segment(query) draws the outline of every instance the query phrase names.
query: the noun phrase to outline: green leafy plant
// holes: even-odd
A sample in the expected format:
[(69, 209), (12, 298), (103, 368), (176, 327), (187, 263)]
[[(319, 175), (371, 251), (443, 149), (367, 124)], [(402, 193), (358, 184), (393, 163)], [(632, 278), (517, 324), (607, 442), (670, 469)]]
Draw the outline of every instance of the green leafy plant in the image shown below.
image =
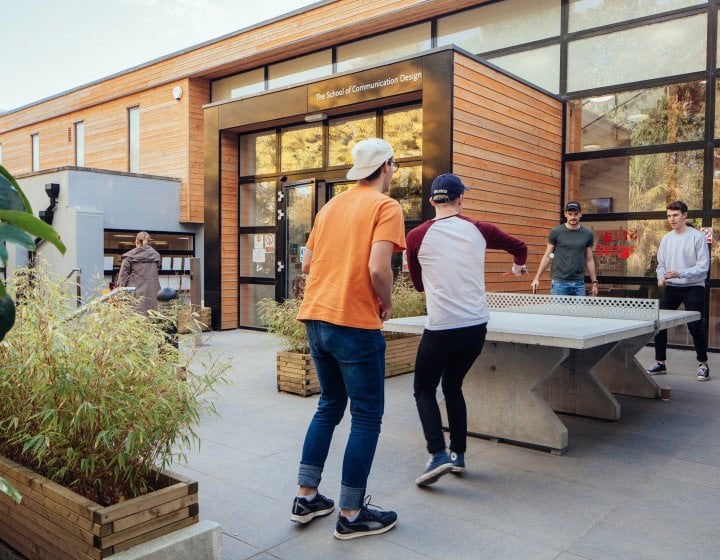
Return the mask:
[(67, 281), (37, 268), (13, 276), (8, 289), (18, 300), (16, 325), (0, 345), (0, 392), (0, 453), (13, 460), (103, 505), (108, 505), (161, 486), (155, 470), (167, 468), (174, 459), (184, 459), (184, 451), (198, 441), (194, 429), (202, 413), (215, 413), (214, 405), (208, 397), (224, 382), (229, 365), (211, 357), (191, 365), (195, 352), (193, 348), (179, 350), (167, 342), (162, 316), (148, 318), (135, 312), (130, 298), (122, 297), (94, 306), (86, 313), (72, 315), (72, 292)]
[[(266, 326), (269, 332), (277, 335), (286, 350), (301, 353), (308, 353), (309, 349), (304, 324), (296, 319), (302, 300), (298, 298), (291, 298), (279, 303), (273, 299), (266, 298), (259, 301), (257, 305), (258, 316), (262, 324)], [(422, 315), (426, 313), (425, 294), (416, 291), (405, 274), (400, 274), (393, 283), (392, 296), (393, 305), (392, 318)], [(384, 333), (387, 339), (407, 337), (402, 333)], [(302, 289), (296, 288), (296, 292), (302, 295)]]
[[(5, 267), (8, 257), (7, 246), (8, 242), (22, 246), (29, 250), (34, 250), (36, 246), (34, 237), (50, 241), (64, 254), (65, 248), (58, 235), (50, 226), (33, 215), (31, 206), (14, 177), (0, 164), (0, 261)], [(15, 304), (11, 297), (7, 295), (4, 282), (0, 279), (0, 342), (14, 325), (16, 315)], [(14, 487), (0, 476), (0, 491), (10, 496), (17, 502), (21, 502), (21, 497)]]

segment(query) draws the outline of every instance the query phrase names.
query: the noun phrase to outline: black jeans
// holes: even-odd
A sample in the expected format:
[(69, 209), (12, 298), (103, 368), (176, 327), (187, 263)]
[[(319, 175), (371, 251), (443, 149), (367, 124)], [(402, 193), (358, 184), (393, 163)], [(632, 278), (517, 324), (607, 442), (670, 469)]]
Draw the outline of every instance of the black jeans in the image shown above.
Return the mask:
[[(701, 319), (687, 324), (688, 329), (692, 336), (698, 362), (707, 362), (707, 344), (703, 326), (703, 314), (705, 288), (700, 286), (680, 287), (666, 285), (660, 299), (659, 305), (661, 309), (677, 310), (682, 302), (686, 311), (697, 311), (701, 313)], [(666, 361), (667, 337), (667, 330), (660, 330), (654, 338), (655, 348), (655, 360), (660, 361)]]
[(436, 395), (437, 388), (441, 381), (447, 411), (450, 434), (450, 449), (458, 453), (464, 453), (466, 449), (467, 431), (467, 411), (462, 389), (464, 377), (482, 350), (487, 332), (487, 323), (463, 328), (438, 331), (425, 330), (418, 348), (416, 360), (414, 383), (414, 395), (428, 449), (431, 454), (445, 449), (445, 440), (442, 428), (441, 417)]

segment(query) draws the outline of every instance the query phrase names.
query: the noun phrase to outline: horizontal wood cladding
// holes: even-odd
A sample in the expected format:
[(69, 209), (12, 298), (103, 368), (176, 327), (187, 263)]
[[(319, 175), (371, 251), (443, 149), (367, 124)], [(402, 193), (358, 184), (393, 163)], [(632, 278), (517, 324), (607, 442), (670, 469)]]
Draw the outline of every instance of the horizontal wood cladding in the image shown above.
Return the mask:
[(239, 204), (238, 195), (238, 138), (236, 134), (230, 133), (222, 133), (220, 139), (220, 154), (221, 158), (220, 181), (220, 247), (221, 259), (220, 276), (222, 296), (220, 315), (220, 329), (230, 329), (238, 327), (238, 296), (239, 284), (238, 280), (239, 268), (238, 225), (239, 216), (238, 211)]
[(69, 92), (0, 117), (0, 132), (14, 130), (36, 122), (40, 122), (186, 78), (214, 78), (249, 69), (258, 65), (290, 58), (323, 48), (403, 26), (443, 13), (485, 3), (486, 0), (347, 0), (338, 1), (312, 8), (287, 18), (275, 21), (240, 32), (230, 37), (174, 55)]
[(202, 106), (210, 101), (210, 84), (208, 80), (202, 79), (192, 79), (187, 81), (188, 99), (187, 135), (188, 149), (186, 164), (187, 168), (187, 180), (182, 200), (180, 221), (198, 223), (204, 223), (204, 118)]
[(471, 216), (494, 223), (507, 232), (528, 243), (528, 264), (531, 274), (522, 278), (506, 275), (512, 263), (511, 257), (504, 252), (488, 251), (486, 265), (486, 281), (489, 291), (528, 291), (532, 276), (545, 249), (549, 229), (558, 224), (561, 189), (562, 121), (562, 102), (460, 53), (456, 53), (454, 66), (453, 107), (453, 171), (474, 188), (465, 194), (465, 211)]

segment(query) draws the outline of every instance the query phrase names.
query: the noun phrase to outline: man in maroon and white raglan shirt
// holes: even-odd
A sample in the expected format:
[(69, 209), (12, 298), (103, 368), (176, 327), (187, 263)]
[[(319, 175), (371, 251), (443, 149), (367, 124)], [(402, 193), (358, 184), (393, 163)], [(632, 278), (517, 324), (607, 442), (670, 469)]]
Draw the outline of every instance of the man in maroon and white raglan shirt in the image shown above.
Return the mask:
[[(441, 174), (432, 182), (430, 204), (435, 208), (436, 217), (414, 228), (407, 236), (407, 257), (410, 276), (416, 290), (426, 292), (427, 320), (417, 354), (414, 382), (414, 394), (430, 457), (423, 473), (416, 480), (417, 486), (427, 486), (448, 472), (462, 473), (465, 469), (464, 457), (467, 435), (467, 413), (462, 388), (464, 377), (481, 351), (484, 344), (489, 316), (484, 277), (486, 248), (504, 250), (513, 256), (512, 273), (517, 276), (528, 273), (526, 267), (527, 248), (525, 242), (505, 233), (491, 223), (474, 220), (461, 214), (466, 187), (455, 174)], [(450, 435), (449, 453), (446, 449), (436, 391), (441, 381), (447, 410)]]

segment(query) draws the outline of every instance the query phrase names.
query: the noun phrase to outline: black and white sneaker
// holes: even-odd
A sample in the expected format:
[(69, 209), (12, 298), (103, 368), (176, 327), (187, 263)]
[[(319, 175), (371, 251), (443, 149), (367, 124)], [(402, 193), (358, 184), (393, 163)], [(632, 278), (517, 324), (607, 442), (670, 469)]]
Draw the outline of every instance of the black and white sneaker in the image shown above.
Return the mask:
[(290, 520), (302, 524), (308, 523), (316, 517), (328, 515), (334, 511), (334, 501), (325, 497), (318, 492), (315, 497), (311, 500), (301, 497), (295, 497), (293, 501), (292, 510)]
[(667, 370), (665, 364), (662, 364), (658, 362), (657, 362), (647, 369), (647, 372), (651, 375), (661, 375), (666, 374)]
[(334, 535), (338, 539), (343, 540), (347, 540), (359, 537), (382, 534), (392, 529), (397, 523), (397, 514), (392, 511), (384, 511), (369, 503), (370, 496), (368, 496), (357, 517), (353, 522), (339, 514)]
[(697, 376), (699, 381), (705, 381), (709, 380), (710, 377), (709, 372), (709, 368), (707, 364), (700, 364), (697, 369)]

